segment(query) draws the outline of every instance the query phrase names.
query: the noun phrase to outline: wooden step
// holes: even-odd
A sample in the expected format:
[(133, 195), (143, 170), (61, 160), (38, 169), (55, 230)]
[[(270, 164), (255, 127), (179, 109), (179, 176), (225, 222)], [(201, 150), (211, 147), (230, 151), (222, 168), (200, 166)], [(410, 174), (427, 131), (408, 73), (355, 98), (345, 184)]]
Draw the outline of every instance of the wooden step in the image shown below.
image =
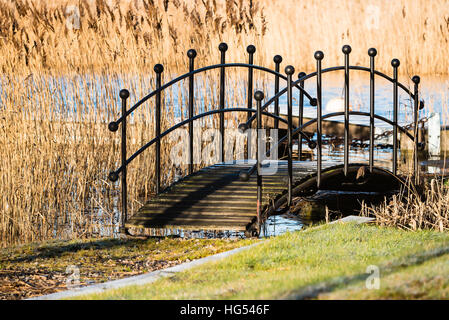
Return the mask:
[[(223, 189), (222, 193), (217, 192), (210, 194), (206, 195), (199, 193), (183, 193), (181, 189), (179, 189), (179, 193), (174, 194), (170, 193), (164, 193), (154, 198), (155, 201), (177, 201), (192, 200), (201, 199), (207, 201), (215, 202), (216, 201), (220, 203), (235, 202), (240, 202), (244, 203), (252, 200), (256, 200), (257, 196), (256, 192), (248, 192), (239, 194), (237, 193), (225, 193)], [(154, 201), (152, 199), (149, 201)]]
[(156, 199), (148, 201), (145, 206), (149, 205), (160, 206), (167, 206), (174, 205), (184, 207), (188, 207), (196, 204), (201, 205), (214, 206), (241, 207), (246, 207), (252, 205), (257, 202), (257, 197), (247, 198), (242, 199), (241, 197), (237, 197), (233, 199), (215, 198), (210, 198), (210, 196), (207, 196), (203, 198), (188, 198), (184, 197), (170, 198), (159, 197)]
[(152, 220), (157, 221), (163, 221), (168, 220), (173, 221), (177, 221), (181, 219), (184, 220), (206, 220), (229, 221), (249, 221), (253, 219), (256, 215), (247, 215), (237, 216), (239, 215), (231, 216), (223, 216), (208, 214), (196, 214), (188, 213), (190, 214), (177, 215), (173, 214), (161, 215), (143, 215), (133, 216), (129, 221), (148, 221)]
[(157, 228), (178, 229), (208, 230), (226, 230), (245, 231), (252, 220), (244, 220), (240, 221), (212, 219), (193, 220), (183, 219), (181, 218), (177, 220), (147, 220), (131, 221), (125, 224), (126, 228), (133, 227)]
[[(240, 181), (239, 173), (250, 168), (253, 164), (218, 164), (200, 170), (193, 174), (185, 177), (177, 182), (160, 194), (151, 199), (127, 222), (126, 227), (181, 229), (210, 230), (234, 230), (245, 231), (257, 218), (257, 174), (251, 175), (248, 181)], [(263, 192), (262, 205), (266, 205), (268, 201), (268, 195), (273, 196), (286, 192), (288, 181), (288, 169), (286, 163), (282, 162), (278, 167), (278, 171), (273, 175), (262, 176), (262, 182)], [(294, 180), (298, 180), (314, 172), (314, 166), (309, 164), (304, 166), (295, 165)]]
[(256, 212), (256, 204), (251, 208), (236, 208), (216, 207), (198, 206), (194, 207), (186, 208), (166, 207), (168, 208), (160, 207), (152, 207), (144, 206), (138, 210), (138, 214), (146, 215), (149, 214), (175, 214), (180, 215), (184, 212), (195, 214), (199, 214), (210, 213), (216, 215), (233, 215), (246, 214), (250, 214), (254, 215)]

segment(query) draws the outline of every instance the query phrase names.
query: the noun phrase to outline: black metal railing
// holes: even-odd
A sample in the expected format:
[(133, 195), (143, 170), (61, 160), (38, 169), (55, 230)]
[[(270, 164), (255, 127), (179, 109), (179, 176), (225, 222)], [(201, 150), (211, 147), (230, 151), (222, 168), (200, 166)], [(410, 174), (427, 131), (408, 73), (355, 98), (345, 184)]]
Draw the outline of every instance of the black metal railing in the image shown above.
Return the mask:
[[(300, 72), (297, 80), (293, 82), (294, 67), (289, 65), (285, 69), (286, 76), (280, 73), (281, 56), (274, 56), (275, 70), (254, 65), (255, 46), (247, 46), (248, 63), (226, 63), (226, 53), (228, 46), (222, 42), (219, 46), (220, 56), (220, 64), (195, 69), (196, 51), (192, 49), (187, 52), (189, 60), (189, 72), (162, 85), (163, 65), (157, 64), (154, 68), (156, 75), (156, 89), (127, 109), (127, 100), (130, 94), (126, 89), (119, 91), (122, 102), (122, 113), (120, 118), (110, 123), (108, 127), (112, 131), (117, 131), (119, 124), (122, 124), (121, 137), (121, 166), (109, 174), (109, 179), (116, 182), (121, 174), (122, 213), (121, 220), (123, 228), (127, 218), (127, 166), (139, 155), (154, 144), (156, 149), (155, 156), (156, 193), (161, 193), (160, 158), (161, 139), (171, 132), (185, 125), (189, 126), (189, 155), (188, 174), (194, 173), (193, 137), (194, 131), (193, 122), (204, 117), (218, 114), (220, 118), (219, 124), (220, 136), (220, 161), (224, 161), (225, 156), (224, 152), (225, 130), (224, 114), (228, 112), (247, 112), (247, 120), (239, 125), (239, 130), (243, 132), (250, 128), (252, 121), (256, 120), (257, 136), (256, 163), (247, 170), (240, 172), (241, 180), (248, 180), (252, 174), (257, 173), (257, 218), (260, 226), (262, 205), (262, 156), (259, 146), (259, 131), (262, 127), (262, 115), (273, 118), (274, 128), (278, 130), (280, 121), (287, 125), (287, 134), (278, 140), (264, 156), (268, 156), (276, 148), (287, 139), (288, 161), (288, 184), (287, 205), (292, 204), (293, 188), (293, 137), (298, 136), (298, 158), (301, 159), (303, 138), (312, 150), (317, 148), (317, 162), (316, 179), (317, 189), (320, 189), (322, 168), (322, 120), (344, 115), (344, 175), (348, 175), (350, 134), (349, 127), (351, 115), (368, 116), (370, 121), (369, 169), (373, 173), (374, 165), (374, 119), (380, 120), (393, 126), (393, 155), (392, 174), (397, 175), (398, 130), (404, 133), (414, 142), (414, 167), (416, 182), (419, 182), (418, 161), (418, 149), (424, 145), (418, 142), (418, 128), (419, 110), (424, 107), (424, 102), (418, 99), (420, 77), (413, 76), (414, 88), (413, 93), (398, 81), (399, 60), (393, 59), (391, 63), (393, 68), (393, 79), (375, 69), (374, 59), (377, 54), (377, 49), (369, 48), (370, 68), (349, 65), (349, 56), (352, 48), (346, 44), (342, 49), (344, 56), (344, 66), (322, 69), (323, 52), (319, 51), (315, 52), (316, 72), (308, 74)], [(126, 118), (141, 105), (155, 95), (155, 137), (127, 158), (126, 137)], [(176, 83), (187, 78), (189, 85), (188, 108), (188, 118), (161, 132), (160, 124), (161, 118), (162, 92)], [(212, 69), (220, 69), (219, 105), (218, 109), (194, 115), (194, 87), (195, 75)], [(344, 111), (322, 115), (322, 74), (344, 70)], [(225, 108), (226, 68), (248, 68), (247, 101), (247, 108)], [(349, 106), (350, 70), (370, 72), (370, 112), (350, 111)], [(393, 83), (393, 121), (375, 114), (375, 76), (379, 76)], [(398, 91), (400, 87), (414, 100), (414, 130), (412, 135), (398, 123)], [(256, 109), (252, 109), (253, 101), (253, 70), (263, 71), (274, 75), (274, 96), (261, 105), (265, 94), (261, 91), (255, 91)], [(304, 96), (308, 99), (311, 106), (316, 106), (316, 118), (303, 124)], [(293, 128), (293, 88), (299, 89), (298, 118), (298, 127)], [(316, 98), (312, 97), (304, 88), (305, 81), (316, 76)], [(279, 98), (287, 93), (287, 120), (280, 116)], [(316, 143), (303, 130), (316, 122)], [(284, 89), (279, 88), (280, 78), (288, 83)], [(274, 103), (274, 113), (264, 110)], [(245, 158), (248, 158), (249, 139), (245, 149)]]
[[(109, 177), (110, 181), (117, 181), (121, 173), (121, 185), (122, 207), (121, 223), (123, 231), (128, 214), (127, 209), (127, 166), (139, 155), (148, 148), (155, 144), (155, 161), (156, 195), (161, 192), (160, 156), (161, 139), (171, 132), (185, 125), (189, 125), (189, 160), (188, 171), (191, 175), (194, 171), (193, 139), (194, 135), (193, 121), (216, 114), (220, 117), (219, 126), (221, 142), (220, 162), (224, 160), (224, 149), (225, 133), (224, 112), (248, 112), (247, 120), (252, 119), (251, 113), (272, 117), (276, 123), (282, 122), (287, 123), (285, 119), (279, 116), (279, 111), (275, 114), (260, 110), (260, 114), (252, 108), (253, 74), (254, 69), (275, 75), (275, 82), (279, 85), (279, 79), (289, 80), (279, 72), (279, 65), (282, 60), (281, 56), (275, 56), (275, 70), (255, 65), (254, 60), (255, 47), (251, 45), (247, 47), (249, 58), (248, 64), (242, 63), (226, 63), (226, 52), (228, 48), (227, 43), (221, 43), (219, 47), (220, 55), (220, 64), (213, 65), (195, 69), (195, 59), (197, 55), (196, 51), (192, 49), (188, 50), (187, 55), (189, 59), (189, 72), (162, 85), (162, 75), (164, 68), (161, 64), (157, 64), (153, 67), (156, 74), (156, 89), (134, 104), (131, 108), (127, 109), (128, 90), (124, 89), (119, 93), (122, 100), (122, 113), (120, 118), (109, 123), (108, 127), (110, 131), (117, 131), (120, 124), (122, 124), (121, 137), (121, 166), (117, 169), (110, 172)], [(131, 156), (127, 158), (126, 138), (126, 118), (143, 103), (155, 96), (155, 137), (136, 151)], [(189, 118), (176, 124), (163, 132), (160, 127), (162, 99), (162, 92), (173, 85), (187, 78), (189, 83), (188, 112)], [(214, 69), (220, 69), (219, 106), (218, 110), (212, 110), (194, 116), (194, 75)], [(226, 68), (248, 68), (247, 108), (226, 108), (225, 104)], [(301, 87), (295, 83), (294, 87), (299, 90), (301, 95), (307, 97), (312, 105), (315, 99)], [(312, 143), (309, 137), (299, 130), (299, 134), (310, 143)], [(278, 97), (275, 102), (278, 106)], [(290, 80), (290, 88), (293, 85)], [(261, 101), (258, 102), (260, 108)], [(248, 149), (246, 145), (246, 155)]]
[[(405, 85), (398, 82), (398, 75), (399, 59), (393, 59), (391, 63), (393, 67), (393, 78), (376, 70), (374, 66), (374, 58), (377, 54), (377, 50), (373, 47), (367, 51), (370, 58), (370, 68), (349, 65), (349, 55), (352, 50), (350, 46), (346, 45), (341, 49), (344, 55), (344, 66), (322, 69), (322, 62), (325, 54), (321, 51), (316, 51), (314, 55), (317, 71), (309, 74), (300, 73), (297, 81), (293, 82), (290, 73), (294, 74), (294, 67), (288, 66), (285, 71), (287, 75), (287, 87), (281, 91), (275, 90), (275, 95), (261, 107), (261, 112), (274, 102), (278, 101), (280, 96), (287, 92), (287, 116), (288, 122), (287, 135), (279, 139), (278, 143), (268, 151), (267, 155), (287, 139), (288, 159), (288, 190), (287, 203), (292, 204), (292, 184), (293, 176), (291, 168), (292, 158), (291, 149), (292, 137), (303, 131), (307, 127), (316, 122), (316, 143), (308, 139), (309, 147), (313, 149), (317, 148), (317, 160), (316, 181), (318, 190), (321, 184), (322, 162), (322, 121), (329, 118), (344, 116), (344, 159), (343, 172), (347, 177), (349, 162), (349, 143), (350, 139), (349, 121), (350, 115), (366, 116), (370, 118), (370, 131), (369, 164), (370, 172), (373, 172), (374, 164), (374, 119), (380, 120), (393, 126), (393, 155), (392, 174), (397, 176), (397, 164), (398, 144), (397, 137), (398, 129), (414, 142), (413, 162), (413, 170), (415, 174), (415, 182), (419, 184), (418, 155), (418, 150), (423, 148), (425, 144), (418, 141), (418, 126), (419, 112), (424, 106), (424, 101), (420, 101), (418, 96), (419, 90), (418, 85), (420, 81), (418, 76), (413, 76), (414, 88), (413, 94)], [(326, 73), (344, 70), (344, 111), (322, 115), (322, 75)], [(298, 85), (304, 88), (304, 81), (316, 76), (316, 100), (310, 100), (312, 106), (317, 105), (317, 117), (304, 124), (302, 120), (303, 114), (303, 101), (299, 103), (298, 127), (294, 130), (291, 122), (293, 105), (291, 99), (290, 88)], [(370, 113), (349, 110), (349, 80), (350, 70), (370, 72)], [(381, 77), (393, 83), (393, 121), (375, 114), (375, 75)], [(406, 129), (398, 124), (398, 88), (404, 90), (414, 101), (414, 131), (411, 135)], [(243, 131), (249, 128), (256, 115), (252, 115), (246, 122), (240, 124), (239, 128)], [(242, 177), (248, 178), (248, 172), (255, 172), (254, 168), (250, 168)], [(302, 149), (298, 149), (298, 157), (300, 160)], [(297, 138), (301, 144), (303, 135)]]

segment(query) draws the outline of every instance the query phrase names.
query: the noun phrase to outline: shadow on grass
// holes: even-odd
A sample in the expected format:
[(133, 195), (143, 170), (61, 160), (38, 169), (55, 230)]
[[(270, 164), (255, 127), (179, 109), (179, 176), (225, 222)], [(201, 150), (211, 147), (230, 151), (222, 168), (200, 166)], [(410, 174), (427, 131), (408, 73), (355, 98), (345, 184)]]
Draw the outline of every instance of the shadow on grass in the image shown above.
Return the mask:
[(33, 253), (23, 257), (19, 257), (12, 259), (8, 259), (8, 261), (14, 263), (27, 262), (31, 262), (37, 259), (57, 258), (66, 253), (75, 253), (82, 250), (99, 250), (110, 249), (123, 246), (130, 247), (139, 246), (150, 241), (156, 241), (157, 238), (153, 239), (101, 239), (82, 243), (62, 244), (59, 243), (46, 245), (41, 247), (33, 248), (32, 247)]

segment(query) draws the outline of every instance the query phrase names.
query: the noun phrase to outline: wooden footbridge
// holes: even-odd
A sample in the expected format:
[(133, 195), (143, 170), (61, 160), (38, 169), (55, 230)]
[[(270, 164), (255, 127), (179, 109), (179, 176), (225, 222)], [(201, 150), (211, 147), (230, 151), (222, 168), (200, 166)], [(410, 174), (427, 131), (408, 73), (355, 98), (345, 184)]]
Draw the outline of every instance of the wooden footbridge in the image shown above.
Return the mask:
[[(415, 182), (419, 182), (418, 151), (424, 145), (418, 141), (419, 112), (424, 106), (423, 101), (419, 101), (418, 94), (419, 76), (413, 76), (414, 93), (398, 81), (399, 60), (392, 59), (393, 78), (374, 69), (376, 49), (368, 49), (370, 67), (350, 66), (349, 61), (351, 47), (343, 46), (344, 66), (322, 69), (321, 65), (324, 55), (320, 50), (315, 53), (317, 71), (309, 74), (300, 73), (297, 80), (293, 81), (294, 66), (286, 66), (284, 75), (280, 73), (281, 56), (274, 56), (275, 69), (253, 65), (255, 46), (247, 47), (249, 63), (225, 63), (227, 45), (223, 42), (219, 47), (221, 58), (220, 64), (195, 69), (194, 64), (196, 56), (195, 50), (188, 50), (189, 72), (162, 85), (163, 65), (157, 64), (154, 68), (156, 75), (156, 89), (127, 110), (129, 93), (125, 88), (119, 92), (122, 102), (122, 116), (109, 124), (109, 129), (116, 132), (121, 124), (121, 166), (109, 174), (109, 179), (116, 182), (121, 175), (121, 195), (122, 201), (121, 230), (129, 234), (129, 230), (156, 229), (242, 231), (249, 235), (258, 235), (261, 225), (268, 216), (278, 213), (290, 205), (294, 196), (312, 194), (318, 190), (363, 191), (382, 192), (399, 189), (401, 178), (398, 174), (398, 132), (402, 132), (413, 141)], [(240, 132), (246, 132), (255, 121), (257, 139), (255, 160), (238, 160), (218, 163), (194, 172), (193, 140), (193, 121), (217, 114), (220, 118), (220, 159), (225, 159), (224, 148), (225, 138), (224, 115), (228, 112), (247, 112), (247, 121), (239, 125)], [(127, 206), (127, 166), (141, 153), (154, 145), (156, 153), (155, 164), (156, 195), (128, 219)], [(173, 131), (186, 125), (189, 127), (189, 174), (161, 191), (160, 156), (161, 139)], [(155, 137), (128, 158), (126, 146), (126, 119), (136, 108), (155, 96)], [(163, 132), (160, 131), (161, 92), (183, 79), (189, 79), (189, 117)], [(195, 115), (193, 111), (194, 95), (194, 75), (214, 69), (220, 69), (220, 102), (217, 109)], [(322, 115), (322, 74), (343, 69), (345, 76), (344, 94), (345, 100), (344, 111)], [(247, 88), (247, 108), (225, 108), (225, 73), (227, 68), (244, 68), (248, 69)], [(374, 166), (374, 120), (380, 120), (392, 126), (393, 142), (393, 160), (390, 169)], [(370, 73), (370, 112), (349, 111), (350, 70), (356, 70)], [(351, 115), (369, 117), (369, 164), (349, 163), (349, 143), (357, 137), (356, 125), (349, 122)], [(334, 132), (336, 128), (325, 121), (337, 116), (344, 116), (344, 122), (338, 124), (344, 140), (344, 160), (342, 164), (322, 160), (323, 135)], [(381, 77), (392, 82), (393, 120), (375, 114), (375, 77)], [(404, 90), (411, 98), (414, 106), (414, 120), (411, 132), (398, 124), (398, 89)], [(279, 139), (266, 154), (260, 146), (262, 142), (262, 117), (270, 118), (273, 129), (278, 129), (282, 124), (287, 130), (287, 134)], [(263, 103), (265, 97), (262, 91), (253, 92), (253, 73), (254, 69), (274, 75), (275, 95)], [(293, 138), (298, 138), (299, 146), (305, 141), (311, 149), (316, 149), (316, 161), (299, 161), (303, 147), (299, 147), (299, 155), (293, 159)], [(316, 118), (304, 121), (303, 112), (305, 98), (317, 111)], [(287, 160), (266, 159), (283, 143), (287, 148)], [(304, 88), (304, 80), (316, 78), (316, 97), (312, 97)], [(287, 95), (287, 118), (279, 116), (279, 97)], [(300, 97), (298, 105), (293, 105), (292, 90), (298, 90)], [(293, 119), (292, 108), (298, 108), (298, 119)], [(280, 89), (280, 80), (286, 81), (286, 88)], [(274, 103), (274, 112), (266, 111)], [(244, 154), (249, 154), (247, 142)], [(253, 96), (256, 104), (253, 108)], [(367, 128), (363, 128), (365, 136)]]

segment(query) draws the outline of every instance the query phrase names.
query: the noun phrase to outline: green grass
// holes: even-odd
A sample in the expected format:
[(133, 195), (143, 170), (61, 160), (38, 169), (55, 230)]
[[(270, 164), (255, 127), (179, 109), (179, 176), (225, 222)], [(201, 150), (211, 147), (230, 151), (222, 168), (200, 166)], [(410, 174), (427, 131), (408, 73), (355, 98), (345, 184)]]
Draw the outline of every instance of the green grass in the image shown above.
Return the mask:
[(51, 293), (57, 291), (66, 290), (66, 279), (71, 274), (66, 272), (67, 268), (72, 265), (78, 267), (80, 272), (80, 285), (102, 282), (152, 271), (221, 252), (252, 243), (255, 240), (241, 240), (219, 239), (214, 240), (200, 239), (187, 239), (173, 238), (140, 240), (136, 239), (114, 239), (106, 238), (83, 240), (42, 242), (0, 249), (0, 299), (7, 299), (22, 298)]
[(381, 276), (380, 281), (380, 286), (378, 290), (367, 290), (364, 281), (360, 281), (344, 288), (328, 293), (318, 295), (318, 299), (445, 299), (449, 299), (449, 253), (427, 261), (421, 264), (403, 268), (402, 270)]
[(387, 266), (398, 261), (405, 265), (413, 263), (413, 256), (435, 249), (449, 246), (449, 234), (426, 231), (409, 232), (391, 228), (380, 228), (375, 226), (348, 224), (333, 224), (294, 233), (289, 233), (269, 240), (251, 249), (232, 256), (224, 260), (210, 263), (143, 286), (131, 286), (94, 295), (78, 297), (82, 299), (269, 299), (288, 298), (296, 296), (309, 286), (328, 282), (339, 277), (369, 276), (365, 273), (368, 265)]

